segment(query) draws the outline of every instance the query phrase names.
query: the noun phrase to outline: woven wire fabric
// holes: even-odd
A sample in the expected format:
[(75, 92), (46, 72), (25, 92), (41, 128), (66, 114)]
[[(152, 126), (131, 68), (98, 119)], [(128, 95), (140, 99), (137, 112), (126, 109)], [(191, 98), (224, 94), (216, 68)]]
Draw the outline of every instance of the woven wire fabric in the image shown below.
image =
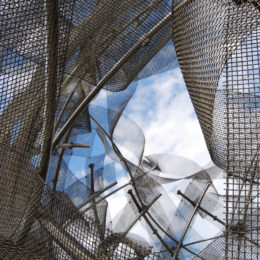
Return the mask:
[(230, 227), (231, 231), (227, 233), (226, 242), (226, 256), (230, 258), (255, 259), (259, 257), (259, 241), (260, 237), (259, 230), (255, 227), (259, 226), (258, 214), (259, 210), (259, 190), (258, 186), (259, 178), (259, 122), (260, 108), (259, 104), (260, 64), (259, 58), (260, 44), (259, 38), (260, 34), (260, 2), (250, 2), (230, 5), (228, 12), (228, 24), (230, 28), (236, 28), (227, 32), (227, 40), (237, 44), (227, 46), (227, 55), (228, 59), (223, 73), (225, 74), (224, 87), (226, 93), (227, 113), (226, 119), (228, 127), (227, 134), (228, 145), (227, 146), (227, 178), (226, 187), (228, 191), (226, 201), (226, 217)]
[[(226, 241), (221, 239), (225, 247), (225, 259), (258, 259), (259, 238), (257, 214), (258, 210), (258, 187), (259, 159), (258, 155), (259, 145), (259, 64), (259, 12), (260, 6), (259, 1), (179, 1), (173, 8), (174, 29), (173, 37), (181, 68), (209, 150), (213, 161), (227, 171), (226, 188), (226, 220), (227, 226)], [(200, 255), (206, 254), (211, 259), (206, 251)], [(213, 249), (216, 242), (212, 242)]]
[(71, 15), (72, 3), (64, 2), (58, 7), (53, 1), (46, 1), (45, 5), (42, 1), (23, 2), (11, 1), (1, 1), (1, 41), (0, 45), (1, 57), (1, 81), (0, 90), (1, 94), (0, 115), (0, 142), (1, 146), (0, 159), (0, 206), (1, 210), (0, 223), (1, 239), (16, 239), (25, 231), (26, 221), (33, 217), (34, 205), (39, 199), (39, 194), (43, 187), (39, 185), (37, 179), (41, 175), (45, 176), (48, 163), (53, 129), (49, 126), (54, 124), (56, 105), (59, 92), (59, 86), (62, 78), (64, 67), (64, 55), (70, 28), (66, 22), (58, 21), (55, 15), (58, 11), (65, 14), (69, 19)]
[[(1, 1), (0, 80), (1, 84), (0, 123), (0, 255), (4, 259), (171, 259), (173, 255), (180, 259), (223, 259), (253, 259), (258, 257), (258, 186), (259, 70), (259, 1), (190, 0), (182, 1), (153, 0), (145, 1), (115, 0), (111, 1), (78, 0), (12, 1)], [(142, 130), (131, 120), (122, 114), (127, 104), (132, 97), (139, 81), (150, 76), (176, 68), (179, 63), (209, 150), (214, 163), (227, 171), (226, 220), (222, 219), (223, 197), (217, 193), (211, 181), (221, 177), (220, 170), (215, 166), (205, 169), (188, 159), (159, 154), (143, 157), (145, 139)], [(195, 224), (198, 219), (214, 225), (223, 236), (200, 245), (203, 238)], [(86, 103), (77, 117), (72, 117), (98, 85), (106, 96), (106, 109)], [(123, 195), (126, 200), (110, 226), (109, 209), (110, 198)], [(177, 206), (163, 187), (165, 183), (174, 185), (177, 181), (183, 196)], [(147, 233), (152, 250), (144, 238), (131, 232), (137, 226)], [(135, 156), (135, 161), (129, 161), (120, 150), (122, 146)], [(196, 211), (195, 221), (188, 221), (202, 195), (201, 208)], [(84, 175), (78, 175), (75, 164), (82, 165)], [(176, 166), (182, 177), (177, 179), (164, 173), (176, 174)], [(188, 226), (188, 235), (183, 233)], [(187, 239), (182, 241), (182, 233)], [(100, 151), (97, 155), (96, 145)]]
[[(34, 259), (62, 259), (66, 258), (81, 259), (95, 258), (99, 259), (147, 257), (147, 259), (159, 258), (159, 256), (149, 256), (150, 250), (144, 249), (126, 238), (113, 234), (103, 227), (103, 237), (100, 249), (95, 248), (101, 240), (95, 233), (93, 238), (85, 237), (88, 228), (101, 230), (91, 219), (88, 224), (81, 215), (68, 231), (63, 227), (64, 221), (72, 221), (74, 215), (80, 214), (76, 208), (65, 206), (71, 203), (69, 197), (67, 204), (56, 194), (49, 195), (48, 189), (42, 181), (46, 176), (51, 147), (51, 141), (54, 129), (59, 129), (59, 124), (54, 128), (54, 117), (59, 110), (58, 101), (59, 97), (67, 85), (76, 79), (83, 96), (104, 76), (141, 37), (152, 29), (170, 10), (170, 5), (165, 1), (150, 1), (146, 2), (116, 1), (40, 1), (1, 1), (1, 58), (0, 63), (1, 79), (0, 136), (1, 150), (0, 157), (1, 185), (0, 198), (1, 213), (0, 222), (1, 258)], [(110, 90), (117, 91), (125, 89), (143, 67), (171, 38), (171, 22), (168, 18), (168, 28), (162, 28), (153, 39), (143, 39), (143, 49), (129, 60), (105, 88)], [(78, 127), (86, 132), (90, 132), (90, 120), (84, 123), (81, 116), (79, 125), (74, 124), (74, 129)], [(75, 131), (70, 135), (76, 137), (80, 133)], [(70, 112), (77, 107), (69, 104)], [(65, 118), (61, 119), (61, 123), (70, 115), (66, 112)], [(146, 59), (138, 59), (139, 55), (146, 56)], [(146, 76), (154, 74), (150, 69)], [(166, 68), (166, 64), (159, 69)]]

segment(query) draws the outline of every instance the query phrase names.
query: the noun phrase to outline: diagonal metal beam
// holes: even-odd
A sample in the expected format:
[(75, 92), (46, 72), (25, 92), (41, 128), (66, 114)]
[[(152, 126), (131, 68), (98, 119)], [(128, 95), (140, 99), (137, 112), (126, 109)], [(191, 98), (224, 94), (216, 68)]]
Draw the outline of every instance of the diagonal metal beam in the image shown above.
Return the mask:
[[(208, 215), (216, 221), (220, 223), (225, 226), (227, 226), (227, 224), (221, 220), (216, 216), (212, 214), (208, 211), (199, 205), (198, 204), (198, 209), (199, 209)], [(196, 205), (196, 203), (189, 198), (179, 190), (178, 190), (177, 194), (182, 196), (182, 197), (188, 201), (195, 207)]]
[(172, 13), (170, 13), (167, 15), (155, 26), (146, 34), (142, 36), (132, 48), (118, 61), (115, 65), (99, 82), (90, 92), (88, 95), (81, 103), (66, 122), (60, 131), (53, 140), (53, 148), (56, 147), (59, 142), (68, 129), (69, 128), (70, 128), (77, 118), (81, 113), (84, 109), (93, 99), (99, 92), (104, 86), (114, 75), (124, 64), (130, 58), (142, 47), (144, 43), (161, 29), (169, 22), (170, 22), (172, 17)]
[[(157, 236), (157, 237), (161, 242), (164, 247), (172, 254), (172, 251), (165, 242), (156, 229), (152, 224), (146, 215), (143, 215), (143, 217), (151, 229), (154, 235)], [(129, 192), (129, 193), (131, 197), (139, 212), (142, 212), (142, 208), (135, 197), (131, 189)]]
[(86, 259), (90, 260), (92, 259), (96, 259), (94, 255), (84, 247), (73, 237), (65, 230), (64, 229), (59, 227), (57, 224), (43, 216), (42, 216), (37, 219), (51, 237), (60, 247), (64, 249), (66, 253), (67, 253), (75, 259)]
[[(140, 211), (139, 212), (138, 216), (133, 220), (133, 221), (123, 233), (123, 236), (126, 236), (127, 234), (139, 219), (148, 212), (149, 208), (160, 198), (162, 194), (160, 194), (154, 198), (151, 202)], [(133, 194), (131, 190), (129, 190), (128, 193), (132, 196)]]
[(178, 254), (179, 250), (182, 246), (183, 245), (183, 241), (188, 230), (195, 215), (200, 205), (200, 204), (204, 197), (207, 191), (211, 184), (210, 182), (206, 187), (201, 196), (199, 200), (194, 208), (192, 215), (190, 217), (189, 221), (188, 221), (181, 237), (178, 244), (176, 250), (175, 248), (175, 252), (173, 256), (173, 260), (177, 260), (178, 258)]
[[(104, 189), (101, 190), (93, 193), (90, 197), (88, 197), (86, 201), (82, 202), (78, 207), (78, 209), (80, 209), (87, 205), (87, 204), (95, 198), (96, 198), (107, 190), (111, 188), (116, 185), (117, 185), (117, 182), (114, 182), (112, 183), (104, 188)], [(96, 201), (96, 203), (97, 205), (99, 201)]]

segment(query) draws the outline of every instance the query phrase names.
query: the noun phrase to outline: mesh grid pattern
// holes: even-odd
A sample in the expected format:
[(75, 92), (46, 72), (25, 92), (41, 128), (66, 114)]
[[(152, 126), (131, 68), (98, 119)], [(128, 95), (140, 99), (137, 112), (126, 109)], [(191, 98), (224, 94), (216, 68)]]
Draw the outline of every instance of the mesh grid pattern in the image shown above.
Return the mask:
[[(33, 214), (33, 205), (39, 198), (40, 189), (37, 189), (37, 175), (46, 174), (46, 170), (51, 142), (52, 130), (48, 125), (53, 125), (56, 101), (58, 96), (64, 63), (64, 53), (66, 49), (66, 42), (69, 32), (69, 27), (63, 22), (58, 23), (54, 16), (58, 10), (54, 2), (48, 2), (44, 5), (39, 1), (18, 3), (17, 1), (1, 1), (1, 8), (1, 90), (0, 138), (1, 148), (0, 183), (1, 187), (0, 196), (0, 205), (1, 209), (0, 224), (1, 236), (5, 239), (18, 239), (20, 231), (22, 233), (23, 220)], [(63, 2), (58, 8), (71, 18), (72, 3)]]
[[(181, 5), (173, 7), (174, 23), (173, 37), (177, 53), (184, 77), (202, 128), (203, 133), (213, 161), (227, 171), (226, 194), (226, 220), (229, 232), (226, 233), (226, 255), (221, 255), (229, 259), (257, 259), (259, 246), (257, 225), (258, 199), (257, 184), (259, 168), (258, 164), (259, 116), (259, 16), (259, 1), (183, 1)], [(221, 256), (211, 257), (208, 253), (206, 259), (214, 259)], [(205, 255), (202, 251), (201, 256)]]
[[(259, 34), (259, 0), (156, 0), (140, 1), (118, 0), (38, 0), (28, 1), (2, 0), (0, 6), (0, 24), (1, 28), (0, 51), (0, 157), (0, 256), (4, 259), (171, 259), (174, 254), (180, 259), (257, 259), (259, 254), (258, 214), (259, 152)], [(218, 167), (204, 169), (184, 158), (162, 155), (154, 155), (143, 158), (145, 140), (142, 130), (132, 121), (121, 114), (134, 93), (139, 80), (175, 68), (179, 63), (213, 162), (226, 171), (226, 222), (219, 213), (223, 209), (222, 197), (210, 185), (193, 220), (189, 221), (206, 186), (220, 176)], [(53, 148), (53, 141), (80, 106), (104, 80), (102, 87), (107, 95), (107, 109), (87, 104)], [(198, 246), (203, 239), (193, 223), (199, 218), (216, 226), (223, 236)], [(127, 199), (127, 203), (113, 220), (112, 230), (108, 229), (108, 217), (109, 198), (122, 193)], [(162, 185), (176, 182), (183, 181), (179, 186), (183, 195), (177, 207)], [(145, 228), (151, 245), (155, 247), (155, 254), (143, 238), (130, 231), (139, 225)], [(165, 177), (164, 172), (175, 173), (173, 165), (186, 165), (180, 179)], [(136, 156), (138, 162), (134, 163), (125, 158), (118, 147), (126, 148)], [(84, 176), (79, 177), (71, 167), (73, 160), (84, 165)], [(102, 154), (95, 155), (96, 140), (103, 149)], [(185, 245), (185, 239), (181, 241), (182, 236), (196, 242)], [(121, 176), (128, 182), (123, 185), (117, 183)], [(93, 172), (87, 167), (95, 165)], [(122, 169), (119, 177), (116, 168)], [(113, 162), (106, 164), (108, 158)]]
[(227, 147), (227, 160), (228, 158), (227, 170), (228, 176), (226, 185), (228, 191), (226, 200), (227, 212), (227, 221), (230, 225), (231, 232), (228, 232), (226, 243), (226, 253), (228, 258), (257, 259), (259, 254), (259, 230), (256, 228), (259, 224), (257, 215), (259, 211), (258, 186), (254, 183), (259, 179), (259, 102), (259, 86), (260, 78), (259, 49), (260, 51), (259, 36), (260, 31), (259, 22), (259, 8), (253, 8), (251, 3), (235, 5), (229, 7), (228, 23), (231, 28), (236, 28), (233, 32), (227, 35), (228, 41), (237, 43), (237, 46), (228, 46), (228, 60), (224, 72), (227, 75), (224, 84), (226, 91), (227, 113), (226, 121), (229, 126), (227, 133), (228, 146)]

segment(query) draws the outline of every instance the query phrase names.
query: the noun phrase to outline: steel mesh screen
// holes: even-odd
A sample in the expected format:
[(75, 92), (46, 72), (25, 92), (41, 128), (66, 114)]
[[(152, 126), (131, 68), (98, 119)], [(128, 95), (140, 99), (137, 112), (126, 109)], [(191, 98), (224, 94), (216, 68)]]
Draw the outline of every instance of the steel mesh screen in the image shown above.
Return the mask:
[(56, 19), (56, 14), (63, 11), (70, 19), (73, 3), (64, 2), (58, 6), (56, 1), (45, 2), (37, 1), (29, 2), (1, 1), (1, 84), (0, 135), (1, 151), (0, 180), (1, 184), (0, 199), (1, 214), (0, 219), (0, 229), (1, 237), (5, 239), (18, 239), (23, 230), (25, 219), (34, 213), (33, 204), (37, 202), (42, 186), (38, 186), (39, 175), (46, 175), (46, 172), (51, 145), (52, 131), (58, 94), (64, 66), (64, 59), (69, 31), (69, 26), (65, 23)]
[[(258, 202), (259, 77), (259, 1), (217, 0), (154, 0), (144, 1), (112, 0), (108, 1), (82, 0), (39, 0), (27, 1), (3, 0), (0, 4), (0, 24), (1, 28), (0, 51), (0, 218), (0, 257), (4, 259), (173, 259), (257, 259), (259, 246), (258, 229)], [(226, 196), (217, 193), (212, 181), (222, 178), (221, 170), (215, 166), (204, 169), (188, 159), (162, 154), (157, 154), (143, 157), (145, 140), (142, 130), (130, 119), (122, 114), (127, 104), (132, 97), (140, 80), (176, 68), (179, 64), (213, 161), (217, 165), (226, 171)], [(109, 225), (109, 198), (125, 197), (127, 202)], [(198, 219), (208, 225), (213, 225), (221, 236), (206, 240), (196, 226)], [(89, 104), (102, 90), (106, 97), (106, 108)], [(180, 198), (177, 206), (163, 185), (171, 183)], [(152, 249), (144, 238), (131, 231), (138, 226), (145, 231)], [(122, 148), (126, 149), (136, 157), (133, 162), (125, 157)], [(82, 164), (84, 175), (79, 175), (73, 164)], [(222, 215), (224, 199), (226, 204), (226, 220)], [(177, 168), (180, 178), (173, 177)], [(97, 154), (95, 144), (101, 152)]]
[[(226, 215), (227, 229), (225, 245), (226, 259), (256, 259), (258, 255), (258, 233), (257, 229), (258, 223), (257, 217), (258, 207), (258, 166), (259, 104), (258, 100), (259, 82), (259, 1), (181, 1), (173, 7), (174, 25), (173, 37), (178, 57), (190, 95), (196, 111), (213, 161), (227, 171), (226, 196)], [(206, 254), (209, 260), (217, 258), (209, 256), (207, 250), (200, 255), (202, 256)], [(213, 247), (215, 242), (211, 242)]]
[(228, 175), (227, 182), (227, 196), (226, 201), (227, 221), (230, 226), (230, 230), (227, 234), (226, 243), (226, 257), (230, 258), (253, 259), (258, 258), (259, 250), (259, 230), (256, 228), (259, 224), (258, 216), (259, 208), (258, 194), (259, 166), (259, 86), (260, 79), (259, 62), (259, 50), (260, 46), (259, 37), (260, 33), (259, 22), (260, 15), (259, 10), (259, 3), (234, 4), (229, 6), (228, 13), (228, 22), (229, 28), (234, 28), (227, 36), (229, 42), (234, 42), (237, 44), (227, 47), (228, 60), (223, 72), (225, 75), (224, 87), (226, 91), (226, 97), (227, 109), (226, 120), (228, 125), (227, 134), (227, 138), (228, 142), (227, 147), (227, 171)]

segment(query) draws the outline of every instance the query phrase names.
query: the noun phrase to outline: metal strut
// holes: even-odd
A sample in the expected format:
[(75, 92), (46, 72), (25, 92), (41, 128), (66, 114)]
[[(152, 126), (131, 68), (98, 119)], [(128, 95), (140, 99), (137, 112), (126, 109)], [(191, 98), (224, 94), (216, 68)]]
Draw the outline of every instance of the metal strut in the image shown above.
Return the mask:
[(193, 219), (200, 205), (200, 204), (206, 193), (211, 184), (210, 182), (206, 187), (201, 196), (199, 200), (196, 204), (193, 211), (192, 215), (190, 217), (189, 221), (188, 221), (181, 237), (178, 244), (176, 250), (175, 248), (175, 252), (173, 256), (173, 260), (176, 260), (178, 255), (178, 252), (182, 245), (182, 243), (188, 230)]
[[(159, 234), (157, 230), (154, 227), (148, 218), (144, 213), (143, 216), (143, 217), (151, 229), (153, 233), (154, 234), (156, 235), (166, 249), (171, 253), (172, 251), (165, 242)], [(133, 190), (129, 190), (128, 192), (133, 200), (133, 201), (137, 208), (139, 212), (142, 212), (143, 209), (142, 208), (139, 204), (132, 191)]]
[[(126, 230), (125, 232), (124, 230), (123, 236), (127, 236), (126, 235), (139, 219), (146, 213), (147, 213), (147, 212), (152, 205), (160, 198), (162, 194), (160, 194), (154, 198), (149, 204), (142, 209), (139, 209), (139, 214), (134, 220), (128, 227)], [(131, 188), (128, 192), (133, 199), (133, 194)]]
[[(227, 226), (227, 224), (221, 220), (216, 216), (215, 216), (205, 209), (199, 205), (198, 204), (198, 209), (199, 209), (208, 215), (216, 221), (220, 223), (225, 226)], [(196, 205), (196, 203), (189, 198), (179, 190), (178, 190), (177, 194), (182, 196), (182, 197), (188, 201), (195, 207)]]

